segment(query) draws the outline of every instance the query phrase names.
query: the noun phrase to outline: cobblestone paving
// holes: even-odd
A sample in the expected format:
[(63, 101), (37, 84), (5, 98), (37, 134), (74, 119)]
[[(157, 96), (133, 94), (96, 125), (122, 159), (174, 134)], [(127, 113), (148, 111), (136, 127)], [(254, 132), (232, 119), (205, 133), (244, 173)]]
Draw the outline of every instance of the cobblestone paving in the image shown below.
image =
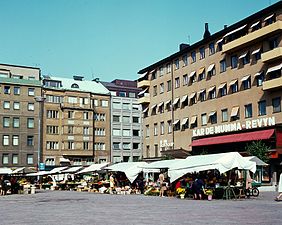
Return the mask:
[(169, 198), (151, 197), (139, 195), (107, 195), (66, 191), (44, 191), (31, 195), (18, 195), (0, 196), (0, 225), (52, 225), (50, 224), (63, 225), (77, 224), (86, 225), (90, 224), (99, 225), (117, 225), (121, 224), (125, 225), (152, 224), (160, 225), (165, 224), (179, 225), (186, 224), (277, 224), (282, 224), (282, 202), (277, 202), (273, 200), (277, 193), (271, 192), (263, 192), (258, 198), (235, 200), (213, 200), (211, 201), (183, 200), (175, 198)]

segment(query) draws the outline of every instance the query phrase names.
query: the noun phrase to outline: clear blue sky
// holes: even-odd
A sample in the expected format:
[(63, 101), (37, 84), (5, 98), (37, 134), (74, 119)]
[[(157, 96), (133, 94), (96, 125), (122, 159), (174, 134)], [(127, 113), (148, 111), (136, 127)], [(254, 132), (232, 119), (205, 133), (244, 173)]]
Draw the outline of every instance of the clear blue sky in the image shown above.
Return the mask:
[(0, 44), (0, 63), (41, 67), (43, 75), (47, 74), (55, 76), (70, 77), (74, 75), (83, 75), (87, 80), (98, 76), (101, 80), (110, 81), (117, 78), (124, 79), (136, 79), (138, 71), (178, 51), (178, 44), (183, 43), (188, 43), (193, 44), (201, 39), (204, 31), (204, 23), (208, 21), (211, 34), (223, 29), (224, 24), (230, 25), (278, 1), (276, 0), (155, 0), (0, 0), (1, 17), (0, 22), (1, 31)]

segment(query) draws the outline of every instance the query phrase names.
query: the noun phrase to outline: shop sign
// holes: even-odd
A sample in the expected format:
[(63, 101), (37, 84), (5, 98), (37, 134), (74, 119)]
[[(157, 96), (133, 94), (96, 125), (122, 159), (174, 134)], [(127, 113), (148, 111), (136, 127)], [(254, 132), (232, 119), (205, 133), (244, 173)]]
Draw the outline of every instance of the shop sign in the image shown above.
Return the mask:
[(222, 133), (239, 131), (249, 129), (254, 129), (263, 127), (274, 126), (275, 124), (275, 117), (265, 117), (267, 118), (262, 118), (250, 120), (246, 120), (245, 122), (237, 122), (220, 125), (209, 127), (204, 128), (196, 129), (193, 130), (193, 137), (201, 136), (218, 134)]
[(163, 148), (166, 150), (171, 149), (173, 146), (174, 145), (173, 142), (170, 142), (170, 143), (166, 140), (160, 140), (160, 146), (161, 150)]

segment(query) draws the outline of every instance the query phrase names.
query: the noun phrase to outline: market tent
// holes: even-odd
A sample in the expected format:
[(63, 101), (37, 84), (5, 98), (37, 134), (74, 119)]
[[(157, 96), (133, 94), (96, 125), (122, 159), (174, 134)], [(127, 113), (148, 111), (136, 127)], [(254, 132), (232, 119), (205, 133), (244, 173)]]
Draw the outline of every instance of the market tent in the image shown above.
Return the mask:
[(107, 169), (111, 171), (122, 172), (124, 172), (126, 176), (132, 184), (137, 177), (140, 172), (142, 172), (143, 169), (140, 167), (148, 164), (145, 162), (124, 162), (120, 163), (114, 164), (103, 169)]
[(168, 171), (168, 175), (170, 178), (171, 183), (184, 175), (188, 173), (198, 172), (213, 169), (217, 169), (221, 174), (234, 168), (249, 170), (255, 173), (256, 169), (256, 163), (248, 160), (243, 157), (237, 152), (231, 152), (227, 153), (224, 153), (204, 155), (190, 156), (183, 160), (173, 165)]
[(75, 173), (83, 168), (82, 166), (78, 166), (76, 167), (69, 167), (68, 169), (60, 171), (62, 172), (60, 173)]
[(69, 167), (65, 166), (67, 167), (57, 167), (48, 172), (49, 175), (53, 175), (57, 174), (62, 173), (62, 171), (67, 169)]
[(24, 171), (25, 167), (22, 167), (18, 168), (12, 171), (11, 174), (19, 174), (24, 173)]
[(146, 170), (155, 169), (168, 169), (170, 168), (175, 164), (185, 159), (174, 159), (170, 160), (163, 160), (157, 161), (150, 163), (143, 165), (145, 166), (139, 166), (145, 170), (144, 173)]
[(8, 174), (12, 173), (12, 170), (9, 168), (3, 167), (5, 168), (0, 168), (0, 173), (1, 175)]
[(42, 176), (50, 174), (49, 173), (49, 171), (39, 171), (35, 173), (29, 173), (25, 175), (27, 176)]
[(249, 160), (250, 161), (251, 161), (255, 162), (257, 166), (267, 166), (268, 164), (263, 161), (256, 156), (246, 156), (248, 157), (243, 157)]
[(105, 162), (107, 163), (95, 164), (93, 164), (76, 173), (77, 174), (90, 173), (102, 170), (102, 169), (108, 165), (110, 163)]

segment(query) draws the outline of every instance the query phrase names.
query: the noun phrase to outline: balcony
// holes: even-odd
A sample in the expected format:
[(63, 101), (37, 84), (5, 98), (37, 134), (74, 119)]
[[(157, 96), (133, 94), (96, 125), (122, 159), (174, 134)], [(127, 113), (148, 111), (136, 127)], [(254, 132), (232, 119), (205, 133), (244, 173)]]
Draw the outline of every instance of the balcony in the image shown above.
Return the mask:
[(236, 48), (241, 47), (251, 42), (261, 38), (271, 33), (273, 33), (282, 29), (282, 21), (278, 21), (274, 23), (261, 28), (262, 29), (257, 30), (237, 39), (234, 40), (228, 43), (223, 45), (223, 51), (224, 53), (235, 49)]
[(263, 90), (266, 91), (276, 89), (282, 88), (282, 77), (278, 77), (280, 78), (271, 79), (273, 80), (268, 80), (263, 82)]
[(145, 92), (144, 96), (138, 99), (138, 103), (141, 104), (145, 104), (150, 103), (150, 94), (146, 93)]
[(150, 85), (150, 81), (148, 80), (143, 80), (139, 82), (138, 81), (137, 87), (140, 88), (149, 87)]
[(264, 62), (264, 63), (269, 61), (277, 59), (281, 57), (282, 57), (282, 47), (277, 47), (279, 48), (276, 48), (261, 54), (262, 62)]

